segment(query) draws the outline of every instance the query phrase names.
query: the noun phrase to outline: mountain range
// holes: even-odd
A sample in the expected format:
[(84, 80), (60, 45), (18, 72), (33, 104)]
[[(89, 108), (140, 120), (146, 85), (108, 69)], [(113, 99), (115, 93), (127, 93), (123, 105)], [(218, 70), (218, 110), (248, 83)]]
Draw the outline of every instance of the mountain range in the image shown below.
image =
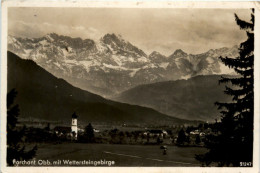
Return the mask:
[(19, 104), (20, 112), (19, 118), (28, 119), (59, 121), (70, 122), (72, 113), (75, 111), (79, 116), (79, 122), (82, 124), (92, 122), (118, 124), (118, 123), (137, 124), (162, 125), (185, 124), (193, 124), (199, 121), (191, 121), (172, 117), (156, 111), (150, 108), (111, 101), (92, 93), (75, 87), (64, 80), (56, 77), (51, 74), (31, 60), (20, 59), (18, 56), (8, 51), (7, 64), (7, 87), (8, 91), (14, 88), (17, 90), (18, 94), (16, 99), (16, 103)]
[(125, 91), (140, 85), (179, 79), (188, 79), (194, 76), (201, 75), (224, 74), (232, 74), (233, 72), (220, 61), (218, 57), (223, 56), (234, 57), (238, 56), (238, 46), (234, 46), (229, 48), (212, 49), (204, 53), (195, 55), (186, 53), (180, 49), (175, 50), (171, 55), (167, 56), (155, 51), (148, 56), (144, 51), (125, 40), (121, 36), (114, 34), (106, 34), (97, 41), (89, 39), (73, 38), (52, 33), (39, 38), (22, 38), (11, 36), (8, 37), (8, 50), (18, 55), (24, 59), (30, 59), (34, 61), (53, 75), (64, 79), (73, 85), (80, 88), (105, 97), (111, 98)]

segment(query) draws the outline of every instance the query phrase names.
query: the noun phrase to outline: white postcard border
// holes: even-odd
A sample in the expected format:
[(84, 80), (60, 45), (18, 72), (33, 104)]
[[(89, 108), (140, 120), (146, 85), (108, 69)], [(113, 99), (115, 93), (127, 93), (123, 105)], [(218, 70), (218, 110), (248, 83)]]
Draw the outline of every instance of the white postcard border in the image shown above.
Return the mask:
[[(260, 86), (260, 45), (260, 2), (206, 2), (184, 1), (185, 2), (177, 1), (150, 1), (152, 2), (144, 1), (78, 1), (74, 0), (60, 1), (41, 1), (19, 0), (7, 0), (2, 3), (2, 17), (1, 50), (1, 135), (1, 172), (29, 172), (69, 172), (73, 171), (82, 172), (123, 172), (127, 173), (134, 172), (174, 172), (178, 173), (185, 172), (214, 172), (218, 173), (227, 172), (242, 172), (253, 173), (259, 172), (259, 114), (260, 96), (259, 98)], [(104, 8), (221, 8), (225, 9), (236, 8), (255, 8), (255, 70), (254, 74), (255, 80), (255, 104), (254, 111), (255, 109), (254, 118), (254, 166), (251, 168), (246, 167), (232, 168), (225, 168), (227, 167), (220, 168), (198, 167), (124, 167), (6, 167), (6, 109), (7, 77), (7, 31), (8, 22), (7, 17), (8, 11), (8, 7), (61, 7), (76, 8), (81, 7)]]

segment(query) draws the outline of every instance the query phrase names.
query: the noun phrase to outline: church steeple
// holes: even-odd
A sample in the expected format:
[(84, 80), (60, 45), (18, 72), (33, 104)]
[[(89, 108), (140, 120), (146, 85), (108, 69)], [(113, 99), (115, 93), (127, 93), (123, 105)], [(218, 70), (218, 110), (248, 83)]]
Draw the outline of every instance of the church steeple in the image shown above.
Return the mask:
[(77, 139), (78, 130), (77, 127), (77, 119), (78, 117), (75, 112), (72, 114), (72, 118), (71, 131), (73, 135), (74, 139), (78, 140)]

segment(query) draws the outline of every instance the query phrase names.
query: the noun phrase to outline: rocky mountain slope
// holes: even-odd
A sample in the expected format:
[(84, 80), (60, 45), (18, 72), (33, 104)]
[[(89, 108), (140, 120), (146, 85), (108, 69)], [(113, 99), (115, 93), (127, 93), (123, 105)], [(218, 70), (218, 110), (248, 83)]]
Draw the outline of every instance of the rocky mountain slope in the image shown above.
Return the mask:
[(71, 116), (75, 110), (79, 116), (80, 124), (86, 124), (90, 122), (117, 124), (119, 123), (136, 124), (165, 125), (182, 124), (193, 124), (197, 121), (190, 121), (171, 117), (156, 111), (150, 108), (125, 104), (108, 100), (102, 97), (80, 89), (75, 87), (74, 87), (62, 79), (55, 77), (31, 60), (24, 60), (12, 53), (8, 51), (8, 76), (7, 80), (8, 82), (7, 87), (8, 91), (14, 88), (19, 92), (16, 99), (16, 103), (19, 104), (20, 112), (19, 117), (25, 119), (32, 119), (57, 121), (70, 122)]
[(229, 74), (233, 72), (225, 66), (217, 57), (224, 56), (234, 57), (238, 55), (238, 51), (237, 46), (230, 48), (213, 49), (199, 55), (188, 54), (178, 49), (171, 55), (167, 57), (157, 52), (153, 52), (149, 55), (124, 39), (120, 36), (113, 34), (107, 34), (98, 41), (94, 41), (89, 39), (73, 38), (53, 33), (40, 38), (19, 38), (11, 36), (8, 37), (8, 49), (25, 59), (30, 59), (34, 61), (39, 65), (54, 75), (62, 78), (74, 85), (83, 89), (105, 96), (111, 96), (139, 85), (171, 80), (186, 79), (198, 75), (223, 74)]

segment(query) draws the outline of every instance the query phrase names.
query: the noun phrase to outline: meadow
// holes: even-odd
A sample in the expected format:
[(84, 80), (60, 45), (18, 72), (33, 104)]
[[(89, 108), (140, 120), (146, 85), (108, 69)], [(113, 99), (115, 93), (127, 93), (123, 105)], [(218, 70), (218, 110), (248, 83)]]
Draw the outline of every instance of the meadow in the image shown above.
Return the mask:
[[(60, 144), (39, 144), (37, 152), (35, 159), (37, 164), (37, 160), (49, 161), (49, 165), (45, 165), (41, 162), (42, 164), (37, 166), (95, 166), (93, 163), (95, 161), (113, 161), (115, 164), (111, 166), (127, 167), (126, 166), (132, 167), (139, 166), (151, 167), (153, 166), (182, 167), (197, 167), (202, 165), (194, 158), (195, 154), (200, 154), (205, 153), (207, 149), (200, 147), (189, 147), (167, 146), (167, 152), (164, 156), (162, 148), (161, 150), (159, 145), (129, 145), (107, 144), (96, 144), (74, 143), (62, 143)], [(86, 161), (91, 162), (92, 160), (92, 164), (82, 164), (74, 165), (76, 164), (69, 165), (63, 162), (66, 160), (75, 161)], [(101, 165), (96, 166), (107, 166), (109, 165)]]

